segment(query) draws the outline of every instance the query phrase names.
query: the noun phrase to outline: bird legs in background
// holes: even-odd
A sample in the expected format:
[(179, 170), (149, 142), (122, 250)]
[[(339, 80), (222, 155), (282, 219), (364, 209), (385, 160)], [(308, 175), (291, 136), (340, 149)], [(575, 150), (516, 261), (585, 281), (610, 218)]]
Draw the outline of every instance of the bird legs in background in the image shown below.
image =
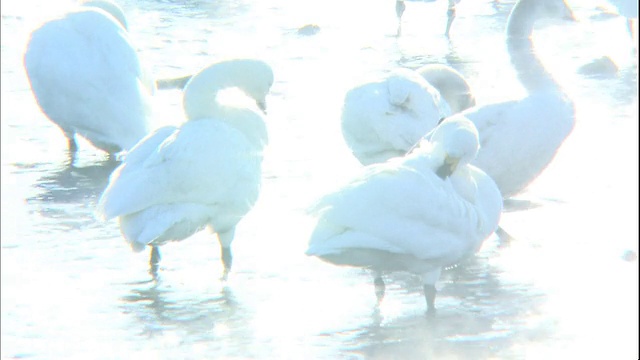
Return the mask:
[(157, 274), (161, 257), (160, 255), (159, 248), (156, 246), (151, 245), (150, 263), (150, 268), (149, 272), (155, 280), (157, 278)]
[(447, 23), (445, 33), (445, 35), (448, 39), (451, 26), (456, 15), (456, 11), (455, 6), (456, 1), (454, 0), (449, 0), (449, 3), (447, 13)]
[(404, 0), (396, 0), (396, 13), (398, 20), (397, 36), (401, 36), (401, 19), (404, 12), (406, 8), (406, 3), (405, 5)]

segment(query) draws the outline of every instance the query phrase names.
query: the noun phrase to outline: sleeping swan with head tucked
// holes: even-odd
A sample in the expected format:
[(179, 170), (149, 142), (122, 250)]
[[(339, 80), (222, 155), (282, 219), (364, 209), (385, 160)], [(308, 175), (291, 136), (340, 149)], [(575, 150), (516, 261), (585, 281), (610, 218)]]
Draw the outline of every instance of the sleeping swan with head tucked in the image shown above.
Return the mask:
[(434, 314), (435, 286), (443, 267), (455, 264), (476, 252), (484, 240), (496, 230), (502, 209), (502, 198), (496, 184), (481, 170), (468, 164), (476, 157), (479, 146), (478, 132), (470, 121), (458, 114), (446, 120), (433, 130), (429, 141), (423, 140), (418, 147), (405, 156), (392, 159), (384, 163), (367, 166), (362, 175), (341, 188), (323, 197), (310, 210), (318, 219), (310, 238), (307, 253), (333, 264), (366, 268), (373, 271), (378, 303), (383, 299), (385, 286), (382, 276), (385, 272), (404, 271), (416, 273), (422, 277), (428, 313)]

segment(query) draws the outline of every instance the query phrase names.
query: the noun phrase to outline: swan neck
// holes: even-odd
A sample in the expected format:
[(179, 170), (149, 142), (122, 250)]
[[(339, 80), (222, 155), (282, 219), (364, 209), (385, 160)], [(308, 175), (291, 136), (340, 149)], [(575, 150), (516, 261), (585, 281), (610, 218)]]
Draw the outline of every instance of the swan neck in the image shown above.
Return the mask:
[(561, 91), (560, 87), (553, 77), (544, 66), (536, 54), (531, 38), (521, 38), (508, 37), (507, 42), (508, 52), (513, 66), (521, 83), (530, 95), (535, 92), (552, 90), (553, 91)]
[(507, 24), (506, 33), (508, 38), (529, 38), (533, 32), (534, 25), (537, 19), (537, 5), (535, 2), (541, 0), (520, 0), (513, 7), (509, 16)]

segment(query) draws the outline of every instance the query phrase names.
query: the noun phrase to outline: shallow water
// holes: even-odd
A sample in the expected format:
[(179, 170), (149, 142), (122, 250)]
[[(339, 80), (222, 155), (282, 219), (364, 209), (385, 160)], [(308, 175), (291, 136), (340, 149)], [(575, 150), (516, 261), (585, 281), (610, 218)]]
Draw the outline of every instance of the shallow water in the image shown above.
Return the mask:
[[(256, 56), (271, 62), (277, 78), (268, 101), (270, 144), (265, 160), (263, 189), (257, 205), (239, 225), (233, 246), (235, 261), (229, 281), (222, 284), (218, 244), (205, 232), (163, 248), (159, 282), (151, 282), (148, 273), (148, 253), (134, 253), (125, 245), (115, 221), (101, 222), (94, 218), (94, 206), (113, 168), (104, 155), (82, 141), (75, 167), (69, 167), (64, 136), (39, 110), (31, 95), (22, 65), (22, 54), (30, 31), (54, 13), (64, 11), (72, 1), (2, 1), (2, 149), (1, 304), (2, 358), (202, 358), (369, 358), (508, 359), (573, 357), (638, 358), (638, 260), (623, 260), (628, 251), (638, 253), (638, 123), (637, 60), (623, 18), (603, 14), (598, 0), (571, 1), (578, 23), (543, 22), (533, 36), (540, 58), (576, 103), (577, 125), (551, 165), (518, 199), (517, 208), (531, 208), (504, 213), (501, 224), (516, 238), (507, 244), (492, 236), (474, 258), (444, 272), (439, 286), (437, 319), (427, 321), (420, 281), (409, 273), (388, 276), (387, 296), (377, 312), (371, 276), (363, 270), (335, 267), (303, 254), (313, 222), (303, 211), (311, 201), (355, 173), (360, 167), (343, 142), (339, 127), (340, 105), (346, 91), (359, 82), (397, 66), (416, 67), (430, 62), (447, 63), (466, 75), (480, 104), (514, 98), (525, 93), (511, 68), (502, 31), (513, 1), (462, 1), (448, 42), (444, 36), (446, 1), (408, 1), (401, 38), (395, 38), (396, 22), (392, 1), (288, 1), (284, 0), (219, 2), (158, 0), (120, 1), (129, 19), (130, 31), (142, 55), (157, 77), (181, 76), (228, 56)], [(183, 122), (179, 91), (161, 91), (157, 97), (157, 126)], [(620, 68), (616, 75), (584, 76), (577, 68), (607, 54)], [(298, 35), (297, 29), (306, 24), (319, 24), (321, 32), (311, 36)]]

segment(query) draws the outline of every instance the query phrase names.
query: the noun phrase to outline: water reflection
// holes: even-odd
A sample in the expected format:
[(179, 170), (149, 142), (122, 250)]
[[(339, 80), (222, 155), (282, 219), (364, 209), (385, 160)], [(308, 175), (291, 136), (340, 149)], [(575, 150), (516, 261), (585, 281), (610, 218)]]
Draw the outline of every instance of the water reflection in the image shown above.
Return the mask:
[[(43, 176), (38, 179), (34, 185), (39, 193), (26, 199), (28, 203), (73, 204), (95, 202), (108, 183), (108, 179), (113, 170), (119, 165), (119, 162), (107, 159), (94, 164), (83, 166), (78, 166), (66, 164), (43, 170)], [(16, 167), (24, 169), (31, 168), (49, 167), (51, 164), (37, 164), (33, 165), (23, 164), (17, 164)]]
[(208, 295), (198, 292), (186, 295), (184, 289), (172, 290), (170, 283), (164, 283), (162, 279), (128, 284), (129, 293), (121, 298), (120, 309), (132, 318), (136, 328), (131, 332), (145, 338), (164, 336), (168, 333), (177, 332), (183, 338), (180, 342), (200, 342), (219, 341), (232, 339), (236, 344), (240, 338), (249, 341), (252, 337), (251, 330), (248, 325), (251, 312), (244, 308), (237, 300), (232, 290), (227, 286), (222, 286), (215, 295)]
[[(385, 313), (384, 305), (381, 313), (374, 310), (368, 325), (348, 331), (339, 332), (331, 335), (343, 338), (345, 352), (359, 355), (369, 359), (408, 358), (434, 358), (456, 355), (460, 358), (483, 358), (495, 355), (497, 351), (506, 351), (523, 339), (531, 337), (550, 337), (555, 330), (546, 323), (540, 326), (530, 321), (540, 311), (540, 307), (545, 298), (540, 291), (530, 284), (504, 282), (500, 280), (503, 270), (489, 264), (488, 258), (500, 255), (494, 250), (480, 256), (474, 257), (454, 268), (445, 270), (442, 275), (442, 282), (447, 284), (438, 294), (439, 302), (438, 315), (434, 318), (429, 318), (422, 312), (386, 319), (381, 314)], [(417, 298), (421, 298), (421, 284), (416, 278), (402, 273), (390, 275), (394, 284), (398, 284), (407, 292), (403, 296), (413, 295)]]

